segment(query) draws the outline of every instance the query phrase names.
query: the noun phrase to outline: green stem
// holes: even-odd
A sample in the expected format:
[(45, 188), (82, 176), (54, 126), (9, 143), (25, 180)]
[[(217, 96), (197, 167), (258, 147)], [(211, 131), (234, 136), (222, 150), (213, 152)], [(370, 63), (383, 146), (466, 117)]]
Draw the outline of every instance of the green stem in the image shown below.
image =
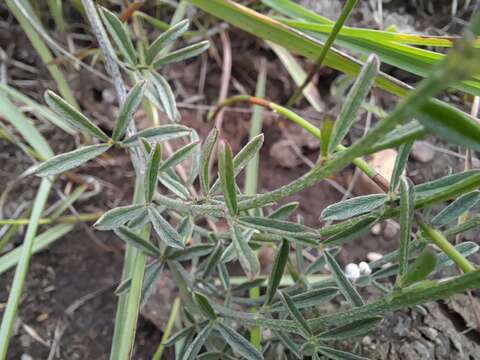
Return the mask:
[[(83, 214), (64, 216), (56, 218), (42, 218), (38, 219), (38, 224), (41, 225), (56, 223), (69, 223), (71, 224), (81, 222), (88, 222), (97, 220), (103, 213), (92, 213), (90, 214)], [(27, 225), (31, 223), (32, 219), (22, 218), (17, 219), (0, 219), (0, 225)]]
[(165, 348), (164, 344), (169, 338), (179, 311), (181, 302), (181, 300), (178, 296), (174, 301), (168, 321), (166, 326), (163, 331), (163, 335), (160, 343), (155, 353), (152, 358), (152, 360), (160, 360), (163, 354)]
[(300, 87), (298, 87), (290, 99), (287, 103), (287, 106), (291, 106), (297, 102), (301, 96), (304, 90), (313, 78), (318, 71), (322, 65), (339, 32), (348, 18), (351, 12), (355, 6), (358, 0), (347, 0), (347, 2), (343, 8), (341, 13), (339, 17), (335, 23), (327, 39), (324, 44), (316, 61), (313, 67), (304, 81)]
[(455, 248), (446, 238), (441, 232), (431, 227), (421, 220), (417, 218), (417, 222), (420, 226), (423, 232), (428, 239), (442, 250), (464, 273), (475, 271), (475, 267), (459, 252)]

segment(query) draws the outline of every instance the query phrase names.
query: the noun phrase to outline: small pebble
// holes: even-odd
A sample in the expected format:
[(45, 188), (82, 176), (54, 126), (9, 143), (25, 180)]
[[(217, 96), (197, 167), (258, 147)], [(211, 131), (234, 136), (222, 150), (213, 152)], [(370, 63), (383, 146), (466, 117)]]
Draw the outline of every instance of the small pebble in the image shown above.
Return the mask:
[(20, 360), (33, 360), (33, 357), (31, 355), (24, 353), (23, 355), (22, 353)]
[(382, 254), (375, 252), (369, 252), (367, 255), (367, 259), (371, 262), (376, 261), (382, 258), (383, 256)]

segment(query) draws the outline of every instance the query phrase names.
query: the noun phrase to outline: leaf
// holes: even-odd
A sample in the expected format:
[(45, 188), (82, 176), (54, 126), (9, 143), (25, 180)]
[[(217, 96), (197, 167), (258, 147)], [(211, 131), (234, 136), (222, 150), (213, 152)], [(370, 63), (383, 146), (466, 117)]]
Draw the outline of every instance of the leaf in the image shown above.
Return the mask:
[(153, 228), (161, 240), (167, 245), (175, 248), (182, 249), (185, 247), (180, 235), (178, 233), (161, 215), (155, 207), (149, 205), (148, 212)]
[(169, 260), (183, 261), (195, 259), (200, 257), (205, 256), (211, 253), (213, 249), (213, 244), (194, 244), (196, 245), (189, 246), (181, 250), (176, 250), (171, 252), (167, 255), (165, 257)]
[(143, 204), (138, 205), (134, 204), (132, 205), (117, 207), (112, 209), (106, 212), (97, 220), (93, 226), (98, 230), (111, 230), (123, 225), (140, 214), (144, 213), (145, 207)]
[(310, 338), (313, 334), (307, 322), (299, 310), (298, 310), (290, 296), (286, 292), (278, 291), (280, 297), (292, 318), (296, 323), (299, 329), (302, 333), (305, 338)]
[(380, 61), (375, 54), (370, 55), (359, 74), (354, 84), (348, 94), (343, 104), (342, 109), (334, 125), (328, 148), (328, 152), (331, 153), (342, 141), (349, 131), (357, 117), (360, 108), (372, 86), (379, 71)]
[(154, 257), (159, 257), (161, 254), (160, 250), (154, 245), (147, 240), (141, 237), (130, 230), (126, 226), (122, 226), (114, 230), (114, 231), (117, 236), (128, 244)]
[(427, 129), (417, 121), (413, 120), (404, 125), (398, 127), (388, 133), (379, 141), (368, 150), (368, 154), (374, 153), (388, 148), (391, 148), (406, 144), (407, 143), (412, 142), (427, 135), (428, 133)]
[(327, 119), (323, 121), (321, 132), (321, 137), (320, 144), (321, 152), (320, 150), (321, 155), (323, 158), (327, 158), (329, 154), (329, 149), (331, 141), (332, 136), (332, 132), (334, 129), (334, 123), (331, 119)]
[(286, 219), (293, 213), (298, 209), (299, 203), (300, 202), (291, 202), (281, 206), (273, 211), (268, 215), (269, 218), (277, 220), (284, 220)]
[(392, 172), (389, 190), (391, 193), (395, 192), (397, 188), (400, 183), (400, 178), (406, 168), (410, 152), (414, 142), (409, 142), (400, 146), (398, 154), (395, 160), (394, 168)]
[(154, 195), (157, 188), (158, 178), (158, 172), (160, 164), (161, 158), (161, 147), (159, 143), (157, 143), (151, 153), (148, 159), (144, 178), (145, 202), (149, 204), (152, 200)]
[(189, 191), (178, 179), (167, 172), (164, 172), (160, 173), (159, 178), (160, 183), (173, 193), (179, 197), (185, 200), (186, 200), (190, 197), (190, 193)]
[(198, 142), (193, 142), (186, 145), (176, 151), (167, 159), (162, 163), (159, 169), (159, 171), (176, 166), (177, 165), (183, 161), (193, 153), (196, 149), (199, 142), (197, 141)]
[(437, 262), (437, 258), (435, 252), (434, 252), (428, 248), (426, 248), (419, 257), (417, 257), (413, 264), (409, 268), (407, 272), (399, 278), (399, 287), (403, 288), (415, 283), (423, 280), (435, 269)]
[(379, 216), (368, 216), (367, 217), (363, 217), (357, 221), (347, 224), (345, 224), (344, 229), (329, 237), (321, 243), (324, 245), (329, 247), (335, 245), (340, 245), (358, 238), (365, 235), (370, 231), (371, 227), (379, 221)]
[(157, 56), (166, 46), (170, 45), (187, 30), (190, 24), (188, 20), (184, 20), (179, 22), (171, 27), (166, 31), (159, 36), (157, 38), (148, 48), (145, 55), (145, 61), (147, 65), (152, 64)]
[[(326, 262), (325, 257), (323, 253), (320, 253), (315, 261), (310, 264), (305, 271), (305, 276), (308, 276), (318, 272), (323, 271), (326, 264)], [(339, 252), (339, 248), (334, 248), (330, 249), (331, 256), (336, 256)]]
[(142, 101), (146, 85), (146, 81), (140, 81), (130, 90), (125, 100), (120, 109), (117, 119), (115, 127), (113, 131), (112, 138), (115, 141), (120, 140), (124, 134), (133, 116), (141, 102)]
[[(302, 293), (290, 297), (297, 309), (300, 309), (318, 306), (334, 298), (338, 293), (338, 289), (333, 287), (326, 287), (323, 288), (308, 290)], [(271, 305), (271, 311), (279, 311), (283, 306), (281, 302), (277, 302)]]
[(194, 219), (190, 216), (185, 216), (180, 222), (178, 226), (178, 230), (177, 230), (181, 237), (183, 243), (187, 243), (191, 238), (193, 233), (194, 227)]
[[(189, 326), (184, 328), (180, 330), (169, 338), (167, 341), (162, 343), (165, 347), (168, 347), (174, 345), (191, 334), (193, 335), (193, 334), (195, 330), (195, 326), (193, 325), (194, 326)], [(200, 327), (203, 328), (203, 326)]]
[(156, 260), (151, 263), (147, 265), (143, 279), (142, 288), (142, 304), (144, 304), (153, 293), (155, 290), (158, 283), (161, 278), (164, 268), (164, 264)]
[(169, 124), (167, 125), (163, 125), (146, 129), (138, 132), (132, 136), (122, 142), (126, 146), (138, 146), (138, 139), (143, 138), (151, 142), (161, 142), (172, 139), (180, 137), (189, 135), (191, 131), (189, 128), (181, 125), (173, 124)]
[(240, 264), (245, 272), (249, 279), (253, 279), (259, 274), (260, 268), (260, 264), (256, 255), (254, 251), (250, 247), (247, 241), (243, 236), (241, 231), (237, 224), (230, 222), (230, 230), (232, 241), (237, 252), (239, 258)]
[(207, 324), (207, 325), (201, 328), (201, 330), (195, 338), (190, 344), (186, 350), (186, 351), (182, 359), (183, 360), (196, 360), (199, 352), (205, 342), (208, 338), (210, 334), (213, 327), (212, 324)]
[(238, 210), (236, 192), (236, 186), (234, 177), (233, 168), (232, 152), (230, 146), (226, 143), (222, 143), (220, 148), (219, 155), (219, 174), (226, 204), (229, 211), (230, 215), (234, 216), (238, 214)]
[(219, 263), (223, 253), (223, 247), (221, 243), (222, 242), (217, 242), (217, 243), (214, 249), (208, 259), (202, 275), (203, 278), (206, 279), (210, 276), (212, 272)]
[(73, 106), (68, 103), (62, 98), (51, 90), (47, 90), (45, 93), (45, 100), (49, 107), (58, 114), (70, 125), (75, 128), (83, 132), (87, 132), (89, 134), (106, 142), (111, 139), (96, 125), (90, 120), (86, 117)]
[(167, 81), (162, 76), (155, 72), (148, 73), (149, 85), (147, 88), (147, 97), (154, 103), (159, 107), (163, 109), (168, 118), (174, 123), (177, 119), (177, 109), (176, 104), (175, 97), (171, 88)]
[(337, 203), (331, 205), (327, 207), (322, 211), (321, 216), (325, 221), (330, 220), (343, 220), (372, 211), (384, 204), (387, 199), (387, 194), (371, 194), (373, 195), (360, 196)]
[(324, 255), (329, 268), (332, 273), (332, 275), (345, 298), (355, 307), (359, 307), (364, 305), (364, 302), (360, 295), (341, 269), (339, 265), (331, 254), (325, 249)]
[(441, 226), (446, 225), (451, 222), (455, 220), (460, 216), (471, 209), (471, 208), (477, 204), (480, 199), (480, 191), (474, 191), (463, 195), (457, 199), (449, 205), (439, 213), (431, 220), (431, 224), (435, 226)]
[(210, 304), (209, 300), (203, 295), (197, 292), (193, 293), (193, 297), (195, 301), (199, 307), (201, 311), (208, 319), (212, 320), (216, 320), (217, 316), (215, 311)]
[(347, 352), (324, 346), (318, 346), (317, 349), (320, 353), (330, 359), (335, 360), (368, 360), (368, 358), (363, 357)]
[(268, 280), (267, 291), (265, 299), (264, 306), (270, 305), (273, 300), (279, 286), (284, 273), (288, 258), (289, 252), (289, 244), (287, 240), (283, 239), (281, 245), (277, 252), (272, 266), (272, 270)]
[(142, 211), (137, 214), (137, 215), (133, 217), (128, 220), (128, 227), (133, 230), (136, 230), (146, 225), (149, 221), (148, 212), (146, 207), (143, 207)]
[(209, 41), (202, 41), (195, 44), (179, 49), (159, 58), (153, 63), (153, 67), (156, 68), (165, 65), (178, 62), (183, 61), (196, 56), (202, 53), (209, 48)]
[(364, 319), (357, 321), (323, 332), (318, 335), (318, 338), (324, 341), (346, 339), (350, 339), (355, 337), (362, 336), (370, 332), (382, 322), (383, 318), (381, 317), (374, 317), (372, 318)]
[[(480, 246), (475, 243), (471, 242), (463, 242), (455, 246), (456, 251), (458, 251), (462, 256), (466, 258), (476, 253), (480, 248)], [(442, 268), (453, 265), (455, 263), (448, 256), (448, 255), (442, 252), (442, 253), (438, 254), (437, 259), (437, 266), (435, 270), (437, 271)]]
[(201, 189), (204, 196), (208, 194), (210, 186), (210, 171), (212, 156), (217, 143), (219, 134), (218, 130), (214, 127), (210, 132), (202, 145), (202, 149), (200, 159), (200, 172), (199, 176)]
[(312, 229), (300, 224), (292, 222), (279, 220), (274, 219), (270, 218), (251, 216), (243, 216), (238, 219), (238, 222), (244, 226), (269, 233), (287, 236), (297, 237), (306, 236), (316, 236), (315, 232), (316, 231)]
[(260, 360), (264, 359), (263, 355), (249, 342), (232, 328), (223, 324), (224, 323), (218, 322), (216, 324), (216, 328), (220, 333), (223, 339), (229, 344), (233, 351), (239, 354), (243, 357), (248, 360)]
[[(186, 180), (187, 185), (192, 186), (194, 182), (197, 178), (199, 174), (200, 169), (201, 147), (197, 146), (192, 154), (191, 165), (189, 169), (189, 173), (187, 181)], [(193, 129), (192, 129), (190, 137), (190, 142), (193, 143), (198, 143), (200, 142), (200, 138), (197, 131)]]
[(402, 177), (400, 180), (400, 236), (399, 259), (399, 275), (402, 276), (408, 271), (409, 247), (414, 216), (414, 205), (415, 190), (411, 181), (407, 178)]
[(105, 8), (101, 6), (101, 12), (103, 16), (106, 27), (111, 36), (115, 43), (127, 62), (131, 65), (136, 65), (137, 61), (136, 56), (136, 52), (134, 48), (131, 40), (126, 28), (122, 22), (111, 12)]
[(99, 156), (107, 151), (111, 146), (107, 144), (99, 144), (95, 145), (92, 145), (79, 148), (73, 151), (55, 156), (44, 162), (37, 167), (35, 171), (36, 175), (43, 177), (54, 175), (67, 171), (79, 166), (88, 161)]

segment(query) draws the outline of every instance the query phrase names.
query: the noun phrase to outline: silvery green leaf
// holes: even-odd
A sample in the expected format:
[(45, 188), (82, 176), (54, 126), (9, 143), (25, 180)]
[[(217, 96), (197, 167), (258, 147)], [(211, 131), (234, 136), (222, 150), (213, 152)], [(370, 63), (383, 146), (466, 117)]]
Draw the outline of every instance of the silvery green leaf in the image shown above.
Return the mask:
[(161, 142), (172, 139), (180, 137), (189, 135), (191, 131), (189, 128), (181, 125), (173, 124), (169, 124), (165, 125), (161, 125), (156, 127), (149, 128), (138, 132), (132, 136), (123, 141), (124, 146), (138, 146), (140, 138), (144, 138), (150, 142)]
[(243, 357), (248, 360), (260, 360), (264, 359), (263, 355), (248, 341), (238, 333), (231, 327), (227, 326), (220, 322), (216, 322), (216, 328), (220, 333), (222, 337), (230, 346), (234, 352), (239, 354)]
[(164, 48), (170, 45), (188, 29), (189, 25), (189, 20), (183, 20), (172, 26), (167, 30), (157, 37), (157, 38), (147, 49), (145, 55), (145, 62), (148, 66), (153, 63), (155, 59)]
[(414, 208), (415, 190), (412, 182), (408, 178), (402, 177), (400, 180), (400, 236), (399, 259), (399, 275), (402, 276), (407, 272), (409, 255), (409, 245), (411, 236), (412, 226), (414, 218)]
[(173, 193), (184, 200), (186, 200), (190, 197), (190, 193), (188, 189), (178, 180), (170, 174), (167, 172), (160, 173), (158, 180), (159, 178), (160, 183)]
[(167, 341), (162, 343), (165, 347), (168, 347), (173, 345), (185, 338), (190, 334), (193, 334), (195, 330), (195, 325), (191, 326), (189, 326), (184, 328), (171, 336)]
[(435, 253), (427, 247), (420, 256), (419, 255), (410, 267), (409, 265), (408, 271), (400, 277), (398, 283), (399, 287), (406, 287), (410, 285), (423, 280), (435, 269), (437, 262), (437, 257)]
[(124, 134), (127, 128), (143, 98), (144, 93), (146, 85), (146, 81), (140, 81), (130, 90), (125, 100), (120, 109), (117, 119), (115, 127), (113, 131), (112, 138), (115, 141), (120, 140)]
[(329, 359), (336, 360), (368, 360), (370, 359), (360, 356), (356, 355), (352, 353), (343, 351), (328, 347), (322, 345), (317, 348), (318, 351)]
[(159, 257), (161, 254), (159, 249), (154, 245), (147, 240), (141, 237), (130, 230), (126, 226), (122, 226), (114, 230), (114, 231), (117, 236), (128, 244), (139, 249), (149, 255), (155, 257)]
[(335, 148), (340, 144), (350, 129), (357, 117), (358, 112), (374, 81), (379, 70), (380, 62), (376, 55), (372, 54), (365, 63), (349, 93), (343, 104), (342, 109), (334, 125), (331, 136), (328, 151), (328, 153), (332, 153)]
[[(315, 261), (310, 264), (305, 271), (305, 276), (311, 275), (324, 270), (326, 263), (325, 257), (323, 253), (320, 253)], [(340, 251), (340, 249), (338, 248), (333, 248), (329, 250), (332, 256), (336, 256)]]
[(218, 139), (219, 132), (216, 128), (212, 128), (212, 129), (205, 140), (203, 144), (200, 159), (200, 172), (199, 177), (201, 190), (203, 195), (207, 195), (209, 191), (210, 185), (210, 171), (212, 158)]
[(182, 61), (196, 56), (200, 54), (209, 48), (209, 41), (201, 41), (201, 42), (182, 48), (160, 57), (152, 64), (154, 68), (165, 65)]
[(97, 220), (93, 226), (98, 230), (111, 230), (123, 225), (133, 218), (144, 212), (145, 208), (144, 204), (137, 205), (132, 205), (117, 207), (106, 212)]
[(265, 306), (270, 305), (273, 300), (279, 286), (284, 273), (288, 258), (289, 254), (289, 244), (287, 240), (283, 239), (281, 245), (277, 251), (272, 267), (271, 273), (269, 277), (268, 282), (267, 291), (264, 304)]
[(184, 261), (190, 260), (204, 256), (209, 255), (212, 251), (215, 245), (209, 244), (196, 244), (187, 247), (183, 249), (171, 251), (169, 255), (165, 256), (169, 260)]
[(45, 100), (49, 107), (64, 119), (68, 124), (77, 129), (83, 132), (87, 132), (89, 134), (106, 142), (108, 142), (110, 139), (100, 128), (75, 108), (58, 95), (52, 91), (48, 90), (45, 93)]
[(215, 320), (217, 319), (217, 315), (215, 311), (210, 304), (210, 302), (204, 295), (197, 292), (193, 294), (193, 297), (195, 301), (204, 315), (209, 319), (211, 320)]
[(267, 217), (278, 220), (284, 220), (286, 219), (293, 213), (298, 209), (299, 203), (300, 202), (291, 202), (281, 206), (270, 213)]
[(250, 216), (243, 216), (238, 219), (238, 222), (244, 226), (262, 231), (269, 233), (287, 236), (297, 237), (308, 236), (314, 237), (317, 236), (314, 229), (309, 228), (303, 225), (293, 222), (278, 220), (270, 218)]
[(233, 216), (237, 215), (238, 211), (236, 191), (236, 185), (233, 170), (233, 166), (232, 151), (230, 147), (227, 143), (222, 143), (220, 149), (218, 158), (219, 158), (218, 164), (219, 170), (219, 174), (225, 201), (230, 214)]
[[(163, 264), (162, 264), (157, 260), (155, 260), (146, 265), (143, 285), (142, 286), (143, 289), (142, 293), (145, 294), (147, 293), (145, 292), (151, 288), (160, 271), (160, 275), (163, 268)], [(124, 294), (128, 292), (131, 286), (131, 278), (127, 278), (119, 284), (119, 286), (115, 289), (114, 294), (118, 296)]]
[[(298, 310), (300, 309), (318, 306), (333, 299), (337, 295), (339, 291), (337, 288), (331, 287), (326, 287), (324, 288), (314, 289), (308, 290), (302, 293), (290, 297), (294, 303)], [(282, 302), (277, 302), (271, 305), (271, 311), (279, 311), (283, 306)]]
[(351, 304), (352, 306), (359, 307), (364, 305), (364, 302), (360, 295), (342, 270), (339, 265), (331, 254), (325, 249), (324, 255), (329, 268), (332, 273), (333, 278), (334, 278), (340, 290), (345, 297)]
[(154, 261), (146, 268), (142, 285), (142, 307), (151, 295), (152, 295), (156, 288), (157, 283), (158, 284), (163, 272), (164, 267), (164, 263), (160, 263), (159, 261)]
[(408, 142), (400, 146), (398, 153), (395, 160), (394, 168), (392, 172), (389, 190), (392, 193), (396, 191), (398, 186), (400, 182), (400, 178), (404, 172), (406, 168), (408, 162), (408, 158), (414, 142)]
[(152, 200), (154, 195), (157, 188), (158, 176), (158, 172), (160, 164), (161, 158), (161, 147), (159, 143), (157, 143), (151, 153), (147, 161), (147, 167), (145, 171), (144, 180), (145, 202), (149, 204)]
[[(264, 134), (259, 134), (253, 138), (237, 153), (233, 159), (233, 172), (235, 177), (243, 170), (251, 159), (258, 153), (262, 146), (264, 141)], [(220, 185), (218, 178), (217, 180), (212, 186), (210, 193), (215, 193)]]
[(253, 280), (245, 281), (238, 285), (236, 285), (232, 288), (232, 292), (236, 292), (238, 293), (246, 291), (251, 289), (254, 288), (263, 286), (266, 280), (267, 279), (263, 277), (259, 277)]
[(168, 158), (162, 163), (159, 169), (159, 171), (176, 166), (190, 156), (197, 148), (198, 142), (193, 142), (184, 146), (176, 151)]
[(206, 279), (210, 276), (212, 272), (219, 263), (222, 256), (224, 250), (222, 245), (221, 242), (217, 242), (215, 248), (210, 255), (204, 268), (202, 278)]
[(309, 326), (307, 322), (291, 298), (286, 292), (278, 291), (280, 297), (292, 318), (296, 323), (299, 329), (302, 333), (305, 338), (311, 337), (313, 333)]
[[(455, 248), (462, 256), (466, 258), (476, 253), (480, 249), (479, 245), (473, 242), (463, 242), (455, 246)], [(442, 252), (437, 255), (437, 264), (436, 268), (437, 272), (441, 268), (453, 265), (455, 263), (444, 253)]]
[(126, 27), (124, 25), (114, 14), (105, 8), (101, 7), (101, 12), (107, 29), (115, 43), (127, 62), (131, 65), (136, 65), (137, 62), (136, 53)]
[(184, 244), (185, 244), (189, 241), (192, 236), (194, 228), (194, 221), (192, 217), (190, 216), (186, 216), (181, 220), (177, 230), (181, 237)]
[(449, 188), (457, 184), (471, 179), (480, 176), (480, 170), (470, 170), (448, 175), (443, 177), (432, 181), (421, 184), (415, 186), (415, 198), (416, 202), (432, 196), (436, 194), (441, 193), (447, 192)]
[[(200, 146), (196, 146), (192, 154), (192, 158), (188, 176), (187, 183), (190, 187), (194, 182), (197, 177), (198, 177), (200, 169), (201, 151), (201, 150)], [(200, 138), (196, 130), (192, 129), (192, 131), (190, 137), (190, 143), (199, 142)]]
[(368, 153), (373, 153), (389, 148), (393, 148), (406, 143), (412, 142), (420, 138), (422, 138), (428, 134), (428, 130), (416, 120), (414, 120), (404, 125), (401, 125), (385, 135), (383, 138), (369, 149)]
[(226, 267), (225, 264), (224, 264), (220, 262), (217, 267), (218, 275), (222, 285), (225, 291), (230, 289), (230, 276)]
[(362, 214), (372, 211), (380, 207), (386, 202), (387, 198), (387, 194), (371, 194), (373, 195), (360, 196), (337, 203), (329, 206), (324, 209), (321, 214), (323, 220), (342, 220), (346, 219)]
[(275, 336), (278, 337), (283, 346), (290, 351), (290, 353), (294, 355), (296, 359), (302, 360), (303, 358), (300, 353), (300, 349), (298, 345), (294, 342), (290, 334), (288, 334), (278, 331), (274, 331)]
[(144, 207), (141, 212), (140, 212), (135, 216), (129, 219), (128, 223), (128, 227), (133, 230), (136, 230), (146, 225), (149, 221), (148, 212), (146, 208)]
[(208, 324), (200, 329), (201, 330), (192, 342), (188, 346), (181, 360), (196, 360), (199, 352), (202, 347), (209, 336), (213, 328), (212, 324)]
[(357, 321), (329, 330), (322, 332), (318, 336), (322, 341), (335, 340), (345, 339), (349, 339), (367, 334), (381, 323), (383, 319), (382, 317), (374, 317)]
[(229, 222), (232, 241), (237, 252), (240, 263), (244, 271), (249, 279), (253, 279), (259, 274), (260, 268), (260, 264), (256, 255), (249, 245), (247, 241), (244, 237), (238, 225), (232, 222)]
[(439, 213), (431, 220), (431, 224), (435, 226), (441, 226), (446, 225), (455, 220), (463, 214), (468, 211), (477, 204), (480, 199), (480, 191), (474, 191), (463, 195), (457, 199), (449, 205)]
[(373, 225), (377, 223), (379, 219), (378, 216), (374, 216), (363, 217), (358, 220), (360, 221), (350, 223), (345, 225), (344, 229), (329, 237), (321, 243), (326, 246), (340, 245), (363, 236), (369, 232)]
[[(237, 258), (237, 254), (236, 249), (233, 242), (231, 242), (224, 251), (220, 260), (223, 263), (227, 263), (233, 261)], [(244, 241), (248, 243), (251, 239), (255, 231), (256, 230), (250, 229), (246, 229), (242, 234)]]
[(85, 146), (72, 151), (55, 156), (40, 164), (35, 170), (35, 175), (42, 177), (54, 175), (70, 170), (81, 165), (90, 160), (99, 156), (107, 151), (111, 146), (107, 144), (99, 144), (95, 145)]
[(185, 247), (181, 237), (178, 233), (161, 215), (155, 207), (149, 205), (148, 212), (153, 228), (161, 240), (167, 245), (175, 248), (182, 249)]
[(160, 75), (155, 72), (150, 72), (148, 75), (148, 79), (149, 81), (146, 94), (150, 101), (152, 101), (158, 107), (162, 108), (169, 119), (173, 122), (177, 122), (177, 109), (176, 104), (175, 97), (171, 88), (167, 81)]

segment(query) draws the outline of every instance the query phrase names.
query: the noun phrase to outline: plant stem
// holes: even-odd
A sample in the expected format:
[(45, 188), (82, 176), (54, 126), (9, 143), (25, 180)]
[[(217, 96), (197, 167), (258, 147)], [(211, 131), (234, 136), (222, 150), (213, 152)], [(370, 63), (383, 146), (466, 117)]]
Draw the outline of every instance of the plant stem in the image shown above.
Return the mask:
[[(71, 215), (54, 218), (41, 218), (38, 220), (38, 224), (41, 225), (56, 223), (69, 223), (71, 224), (81, 222), (88, 222), (97, 220), (103, 213), (87, 213), (85, 214)], [(0, 219), (0, 225), (27, 225), (31, 223), (32, 219), (24, 218), (18, 218), (16, 219)]]
[(455, 248), (446, 238), (441, 232), (433, 228), (425, 223), (421, 219), (417, 218), (417, 222), (420, 226), (423, 232), (429, 240), (441, 249), (464, 273), (475, 271), (475, 267), (459, 252)]
[(160, 343), (155, 353), (152, 358), (152, 360), (160, 360), (163, 354), (165, 348), (164, 344), (169, 338), (179, 311), (180, 307), (181, 301), (180, 297), (176, 297), (174, 301), (168, 321), (166, 326), (163, 330), (163, 335)]
[(324, 45), (321, 50), (319, 55), (308, 75), (302, 84), (296, 90), (287, 103), (287, 106), (291, 106), (295, 104), (299, 99), (302, 95), (303, 91), (308, 85), (318, 71), (321, 67), (325, 59), (339, 32), (355, 6), (358, 0), (347, 0), (347, 2), (344, 6), (340, 15), (333, 27)]

